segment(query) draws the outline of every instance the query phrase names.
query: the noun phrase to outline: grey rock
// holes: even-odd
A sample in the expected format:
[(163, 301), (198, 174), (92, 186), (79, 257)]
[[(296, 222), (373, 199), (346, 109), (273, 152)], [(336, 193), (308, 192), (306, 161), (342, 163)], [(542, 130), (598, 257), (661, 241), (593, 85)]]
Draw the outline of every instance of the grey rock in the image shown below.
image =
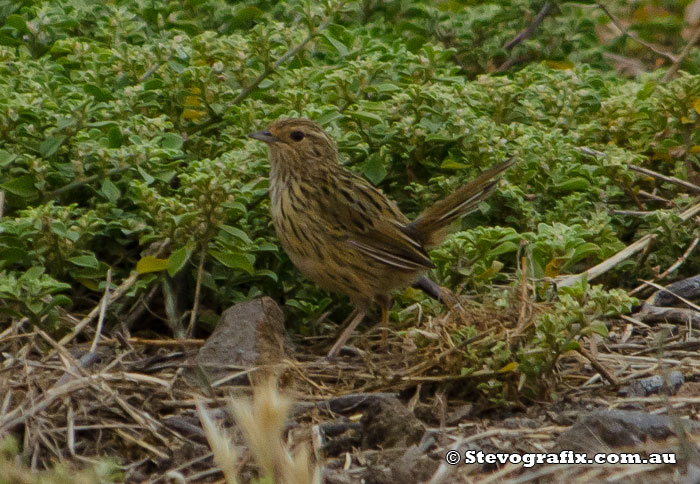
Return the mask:
[(282, 311), (276, 302), (267, 296), (244, 303), (237, 304), (224, 311), (215, 330), (197, 354), (196, 361), (209, 379), (216, 380), (230, 374), (233, 370), (231, 366), (248, 368), (260, 365), (276, 363), (291, 354), (290, 347), (284, 328), (284, 317)]
[(395, 482), (405, 483), (416, 482), (428, 482), (439, 466), (440, 462), (431, 458), (421, 451), (419, 447), (414, 445), (408, 448), (404, 454), (391, 465), (391, 469)]
[(419, 443), (426, 429), (424, 425), (396, 398), (385, 398), (372, 401), (368, 406), (361, 420), (363, 427), (363, 448), (373, 448), (408, 447)]
[(681, 300), (675, 296), (679, 296), (692, 301), (696, 300), (700, 300), (700, 274), (692, 277), (675, 282), (666, 286), (665, 290), (660, 290), (655, 293), (653, 301), (653, 305), (658, 306), (684, 305)]
[(635, 381), (619, 390), (618, 394), (627, 397), (634, 397), (647, 396), (652, 394), (661, 393), (673, 395), (677, 393), (680, 388), (684, 383), (684, 379), (683, 375), (680, 371), (674, 370), (668, 376), (667, 381), (663, 375), (656, 375)]
[[(573, 426), (558, 438), (555, 447), (557, 451), (568, 450), (591, 453), (604, 452), (617, 447), (633, 447), (641, 444), (648, 440), (662, 440), (674, 435), (672, 419), (666, 416), (649, 414), (644, 412), (617, 410), (605, 410), (593, 412), (580, 418)], [(694, 433), (700, 432), (700, 422), (681, 420), (683, 426), (687, 432)]]

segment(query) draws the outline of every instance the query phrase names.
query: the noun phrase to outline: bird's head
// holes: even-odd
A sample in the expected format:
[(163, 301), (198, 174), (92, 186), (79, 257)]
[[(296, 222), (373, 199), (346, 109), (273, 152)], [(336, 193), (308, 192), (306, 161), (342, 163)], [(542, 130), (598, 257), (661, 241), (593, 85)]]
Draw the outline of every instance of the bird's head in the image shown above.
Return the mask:
[(327, 135), (319, 125), (310, 120), (302, 118), (294, 118), (290, 119), (281, 119), (274, 122), (265, 130), (249, 134), (250, 137), (267, 143), (272, 163), (303, 169), (310, 169), (320, 164), (337, 163), (337, 148), (331, 137)]

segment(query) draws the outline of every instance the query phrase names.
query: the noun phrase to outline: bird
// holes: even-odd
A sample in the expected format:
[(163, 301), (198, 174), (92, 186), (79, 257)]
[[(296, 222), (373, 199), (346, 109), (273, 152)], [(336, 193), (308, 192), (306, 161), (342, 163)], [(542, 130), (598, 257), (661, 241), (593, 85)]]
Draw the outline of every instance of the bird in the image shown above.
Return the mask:
[(435, 267), (428, 254), (428, 250), (438, 245), (448, 233), (449, 226), (460, 217), (477, 209), (479, 203), (492, 194), (502, 173), (516, 162), (511, 158), (481, 173), (478, 177), (432, 205), (411, 221), (382, 191), (363, 178), (344, 167), (339, 161), (336, 142), (317, 123), (305, 118), (283, 118), (272, 122), (265, 130), (249, 133), (249, 137), (267, 144), (270, 167), (269, 177), (270, 213), (277, 237), (293, 264), (305, 275), (325, 290), (347, 295), (355, 308), (348, 325), (327, 354), (327, 359), (334, 359), (375, 302), (381, 307), (381, 322), (385, 336), (392, 291), (413, 285), (439, 297), (438, 286), (423, 274)]

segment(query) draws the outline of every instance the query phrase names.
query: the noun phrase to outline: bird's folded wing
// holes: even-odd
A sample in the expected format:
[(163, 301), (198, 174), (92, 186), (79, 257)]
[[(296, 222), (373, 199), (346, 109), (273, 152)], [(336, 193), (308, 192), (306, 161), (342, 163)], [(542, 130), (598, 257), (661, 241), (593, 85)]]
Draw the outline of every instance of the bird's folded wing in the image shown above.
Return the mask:
[(344, 190), (342, 184), (330, 197), (324, 211), (320, 211), (330, 235), (340, 240), (369, 257), (398, 269), (409, 271), (425, 270), (435, 267), (420, 242), (415, 239), (407, 227), (408, 221), (388, 199), (362, 179), (354, 179), (351, 190)]

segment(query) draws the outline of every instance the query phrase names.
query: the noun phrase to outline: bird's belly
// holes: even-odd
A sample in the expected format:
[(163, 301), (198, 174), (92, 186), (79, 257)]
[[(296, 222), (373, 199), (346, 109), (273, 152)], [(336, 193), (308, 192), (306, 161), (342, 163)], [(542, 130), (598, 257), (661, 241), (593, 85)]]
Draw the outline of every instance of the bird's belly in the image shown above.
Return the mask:
[[(394, 290), (412, 284), (426, 271), (400, 271), (365, 255), (346, 242), (338, 239), (325, 238), (322, 229), (309, 224), (302, 228), (296, 227), (296, 234), (284, 220), (275, 221), (276, 232), (283, 248), (294, 265), (306, 276), (323, 289), (333, 292), (345, 294), (356, 304), (367, 307), (378, 295), (386, 295)], [(301, 222), (297, 218), (296, 223)]]
[(276, 232), (283, 248), (295, 266), (305, 275), (322, 288), (334, 292), (346, 294), (355, 304), (369, 306), (376, 296), (386, 295), (395, 289), (409, 285), (417, 280), (425, 271), (409, 271), (401, 270), (370, 257), (347, 242), (330, 233), (322, 220), (293, 203), (287, 192), (272, 190), (271, 213)]

